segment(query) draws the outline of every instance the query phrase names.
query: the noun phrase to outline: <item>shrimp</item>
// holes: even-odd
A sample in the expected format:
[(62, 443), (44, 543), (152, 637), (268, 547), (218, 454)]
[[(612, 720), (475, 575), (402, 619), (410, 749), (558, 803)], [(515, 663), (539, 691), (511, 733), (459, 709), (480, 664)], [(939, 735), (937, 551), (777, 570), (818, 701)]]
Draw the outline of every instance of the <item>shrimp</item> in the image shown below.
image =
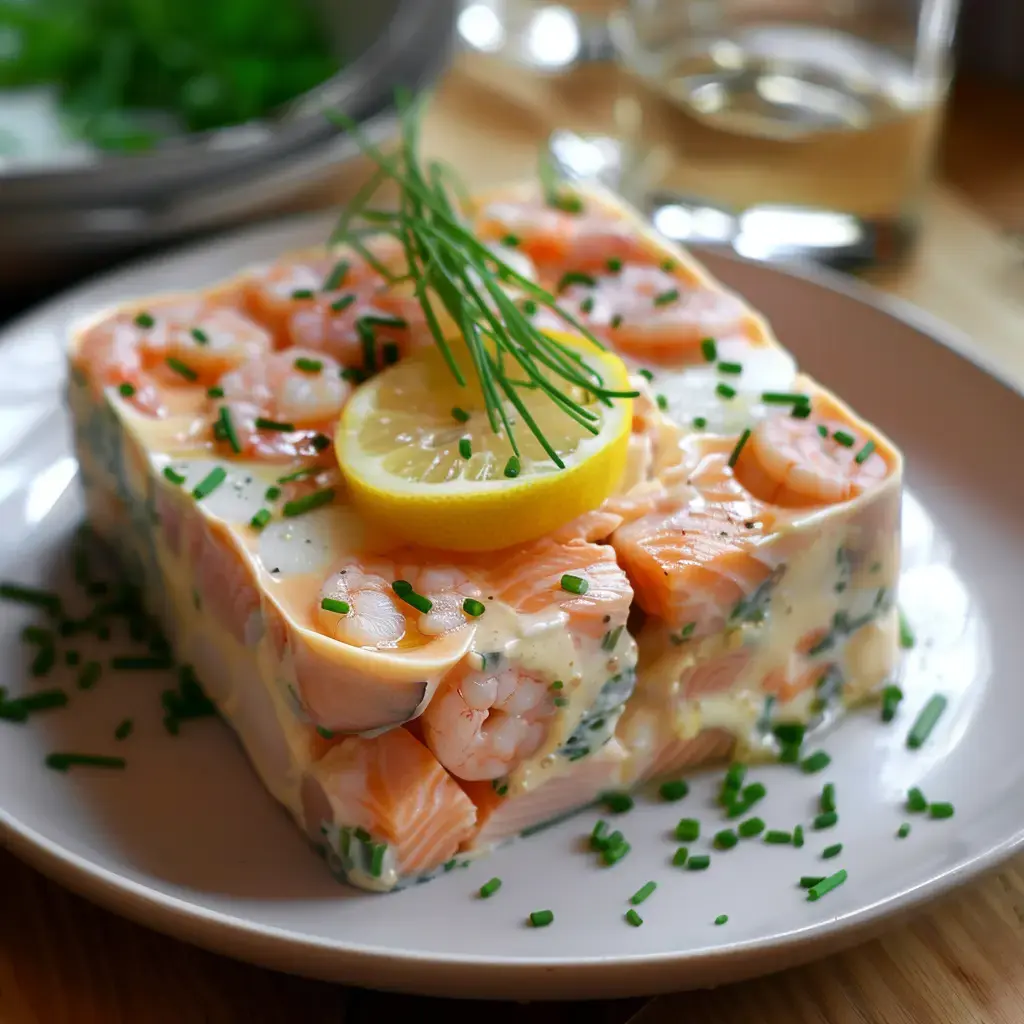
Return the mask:
[(833, 421), (824, 422), (782, 414), (774, 414), (760, 421), (753, 429), (735, 462), (735, 476), (745, 489), (760, 500), (783, 507), (802, 508), (834, 504), (849, 500), (879, 484), (888, 476), (889, 468), (885, 458), (874, 449), (874, 441), (850, 429), (849, 424)]
[(750, 315), (741, 300), (727, 292), (687, 282), (677, 275), (653, 266), (625, 264), (618, 273), (595, 276), (592, 283), (573, 283), (561, 293), (559, 304), (626, 356), (658, 364), (669, 364), (702, 359), (701, 341), (709, 336), (716, 337), (741, 331)]
[[(324, 634), (349, 645), (380, 650), (427, 642), (464, 626), (470, 620), (463, 608), (465, 600), (479, 598), (482, 589), (462, 568), (438, 562), (424, 565), (422, 554), (417, 552), (417, 563), (405, 563), (382, 558), (348, 559), (328, 576), (321, 589), (316, 613), (318, 626)], [(398, 595), (403, 585), (410, 588), (414, 596), (425, 600), (409, 602)], [(339, 610), (338, 601), (348, 610)]]
[(333, 426), (351, 392), (351, 384), (341, 377), (341, 366), (332, 358), (322, 353), (303, 349), (289, 349), (252, 360), (221, 377), (218, 385), (242, 453), (268, 459), (315, 455), (329, 444)]
[(536, 752), (544, 741), (555, 707), (549, 684), (515, 666), (505, 663), (497, 670), (473, 670), (466, 660), (442, 682), (421, 720), (427, 744), (444, 767), (458, 778), (473, 781), (499, 778)]
[(206, 386), (234, 367), (270, 351), (270, 336), (236, 309), (229, 295), (223, 295), (205, 300), (175, 297), (162, 299), (133, 310), (122, 311), (90, 328), (81, 338), (75, 364), (100, 388), (119, 386), (123, 398), (151, 416), (167, 415), (163, 389)]
[(528, 256), (542, 269), (565, 269), (588, 270), (604, 266), (611, 259), (653, 262), (653, 258), (633, 228), (620, 217), (595, 205), (576, 214), (551, 207), (536, 200), (491, 203), (482, 210), (476, 221), (476, 232), (481, 239), (487, 240), (515, 238), (520, 250)]

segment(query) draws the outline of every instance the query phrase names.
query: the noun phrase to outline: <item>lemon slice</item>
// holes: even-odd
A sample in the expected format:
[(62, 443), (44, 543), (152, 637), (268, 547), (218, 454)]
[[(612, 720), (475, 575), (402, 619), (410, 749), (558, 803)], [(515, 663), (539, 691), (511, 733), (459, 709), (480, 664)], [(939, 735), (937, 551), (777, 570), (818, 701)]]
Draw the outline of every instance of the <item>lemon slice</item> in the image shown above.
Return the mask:
[[(589, 431), (539, 388), (516, 387), (516, 395), (564, 464), (560, 469), (532, 433), (523, 416), (508, 399), (503, 404), (520, 450), (517, 466), (508, 467), (514, 452), (506, 436), (493, 433), (476, 375), (464, 346), (454, 354), (469, 385), (459, 386), (438, 349), (432, 346), (385, 370), (357, 390), (347, 405), (338, 426), (335, 449), (352, 497), (370, 523), (419, 545), (462, 551), (494, 550), (543, 536), (603, 502), (615, 489), (624, 473), (632, 416), (632, 401), (618, 397), (609, 405), (551, 373), (552, 383), (595, 417), (596, 434)], [(559, 335), (602, 379), (604, 389), (630, 391), (627, 370), (619, 359), (581, 339)], [(509, 378), (523, 378), (516, 366), (508, 369)]]

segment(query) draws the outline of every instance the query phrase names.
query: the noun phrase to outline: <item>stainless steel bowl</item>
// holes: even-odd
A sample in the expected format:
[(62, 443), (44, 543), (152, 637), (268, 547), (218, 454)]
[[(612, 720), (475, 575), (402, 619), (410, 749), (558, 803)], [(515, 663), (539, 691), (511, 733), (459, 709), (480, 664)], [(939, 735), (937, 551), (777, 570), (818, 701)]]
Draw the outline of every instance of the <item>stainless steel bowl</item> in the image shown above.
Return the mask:
[(324, 23), (343, 66), (335, 76), (262, 121), (168, 140), (153, 151), (138, 155), (91, 155), (72, 167), (63, 164), (0, 174), (0, 280), (7, 283), (26, 272), (26, 262), (74, 259), (117, 251), (228, 223), (287, 200), (339, 173), (338, 167), (358, 154), (357, 144), (325, 116), (326, 109), (342, 110), (379, 143), (392, 136), (395, 128), (394, 94), (399, 86), (416, 93), (432, 85), (446, 65), (452, 49), (456, 0), (322, 0)]

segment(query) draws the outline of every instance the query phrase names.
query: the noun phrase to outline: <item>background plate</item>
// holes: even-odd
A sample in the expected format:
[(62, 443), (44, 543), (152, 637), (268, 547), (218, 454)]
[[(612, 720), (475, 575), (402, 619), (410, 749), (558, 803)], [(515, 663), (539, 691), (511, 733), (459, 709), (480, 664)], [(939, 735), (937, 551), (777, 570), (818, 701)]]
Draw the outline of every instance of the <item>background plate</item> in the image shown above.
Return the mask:
[[(713, 858), (709, 872), (672, 869), (670, 828), (681, 814), (700, 816), (711, 833), (715, 775), (698, 781), (686, 802), (668, 805), (644, 798), (621, 822), (634, 851), (614, 869), (600, 869), (580, 843), (597, 816), (591, 811), (421, 887), (379, 898), (335, 884), (285, 815), (262, 790), (227, 728), (213, 719), (186, 724), (176, 740), (161, 727), (159, 675), (107, 674), (92, 692), (78, 692), (68, 669), (57, 668), (46, 684), (68, 685), (72, 705), (21, 727), (0, 723), (0, 831), (11, 850), (78, 892), (129, 917), (208, 948), (284, 970), (364, 985), (435, 994), (513, 998), (589, 998), (659, 992), (734, 980), (823, 955), (866, 934), (883, 920), (1012, 853), (1024, 837), (1019, 795), (1024, 784), (1024, 692), (1016, 681), (1024, 640), (1015, 603), (1024, 571), (1024, 477), (1016, 471), (1015, 440), (1024, 434), (1024, 402), (1017, 393), (955, 352), (957, 337), (921, 315), (845, 282), (803, 279), (757, 265), (708, 256), (711, 269), (765, 312), (804, 368), (832, 387), (902, 446), (909, 461), (901, 599), (920, 638), (905, 667), (906, 702), (895, 724), (884, 728), (873, 709), (852, 717), (824, 741), (834, 764), (816, 777), (775, 766), (756, 771), (770, 789), (761, 814), (772, 828), (810, 821), (822, 782), (836, 782), (842, 819), (829, 833), (810, 833), (803, 850), (749, 842)], [(313, 218), (264, 227), (154, 259), (86, 285), (13, 324), (0, 341), (0, 576), (57, 587), (69, 584), (69, 541), (82, 513), (67, 419), (61, 408), (64, 333), (69, 320), (100, 305), (162, 290), (202, 285), (280, 251), (327, 237), (329, 221)], [(10, 692), (20, 693), (28, 655), (18, 635), (31, 616), (7, 604), (0, 608), (0, 651)], [(130, 761), (125, 773), (46, 771), (42, 758), (54, 749), (122, 753)], [(936, 688), (950, 696), (950, 707), (924, 750), (907, 752), (903, 737), (917, 710)], [(902, 796), (911, 785), (957, 806), (953, 821), (934, 822), (904, 814)], [(795, 883), (802, 874), (821, 874), (846, 867), (850, 881), (818, 903), (808, 903)], [(630, 894), (650, 878), (660, 886), (643, 907), (644, 927), (632, 929), (622, 921)], [(530, 910), (552, 908), (556, 924), (538, 931), (523, 924)], [(494, 874), (504, 879), (502, 891), (487, 902), (475, 898), (477, 887)], [(112, 729), (128, 715), (136, 721), (132, 738), (115, 744)], [(845, 844), (842, 856), (824, 863), (819, 851), (836, 840)], [(912, 817), (910, 838), (894, 840), (897, 825)]]

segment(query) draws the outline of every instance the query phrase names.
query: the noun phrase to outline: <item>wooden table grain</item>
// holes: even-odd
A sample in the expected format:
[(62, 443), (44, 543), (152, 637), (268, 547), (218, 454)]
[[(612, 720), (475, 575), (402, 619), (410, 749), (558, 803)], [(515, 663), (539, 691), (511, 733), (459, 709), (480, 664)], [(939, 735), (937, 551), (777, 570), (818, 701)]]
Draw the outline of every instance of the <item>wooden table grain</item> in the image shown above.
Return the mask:
[[(0, 850), (0, 1024), (213, 1024), (297, 1022), (357, 1024), (415, 1018), (438, 1011), (449, 1024), (483, 1020), (496, 1024), (530, 1019), (531, 1024), (674, 1024), (678, 1021), (753, 1024), (1017, 1024), (1024, 1021), (1024, 857), (1018, 858), (870, 942), (815, 964), (748, 983), (646, 1001), (518, 1005), (430, 1000), (360, 991), (281, 975), (201, 951), (122, 920), (74, 897)], [(1024, 232), (1024, 152), (1018, 127), (1024, 114), (1024, 96), (978, 83), (963, 83), (955, 95), (941, 162), (942, 177), (927, 198), (921, 246), (905, 267), (871, 275), (873, 282), (963, 329), (978, 356), (1024, 382), (1024, 253), (1012, 236)], [(426, 128), (426, 146), (456, 159), (474, 185), (486, 184), (531, 171), (540, 139), (559, 112), (543, 92), (510, 90), (461, 61), (439, 88)]]

